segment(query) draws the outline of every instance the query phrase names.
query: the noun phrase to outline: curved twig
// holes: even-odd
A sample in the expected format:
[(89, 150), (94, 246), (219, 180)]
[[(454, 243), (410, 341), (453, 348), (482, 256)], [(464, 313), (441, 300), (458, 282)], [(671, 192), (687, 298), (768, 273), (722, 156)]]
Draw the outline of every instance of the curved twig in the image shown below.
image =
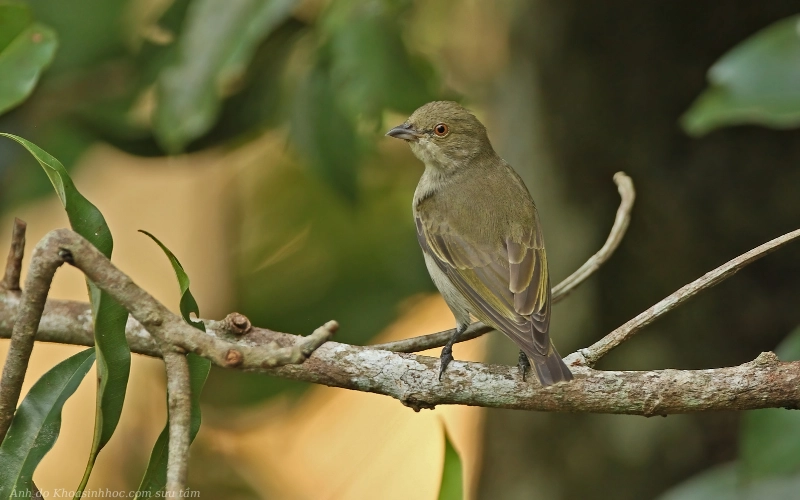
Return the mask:
[[(606, 241), (602, 247), (577, 270), (552, 289), (552, 303), (556, 304), (565, 298), (604, 264), (611, 256), (617, 248), (622, 240), (630, 223), (630, 216), (635, 198), (635, 191), (632, 180), (625, 173), (620, 171), (615, 174), (613, 178), (621, 197), (621, 201), (616, 213), (614, 224)], [(398, 352), (417, 352), (445, 345), (455, 332), (455, 328), (435, 333), (401, 340), (367, 346), (370, 348)], [(456, 342), (462, 342), (476, 338), (494, 329), (481, 322), (475, 322), (459, 338)]]
[(595, 272), (606, 262), (618, 247), (622, 240), (630, 223), (631, 213), (635, 198), (635, 190), (631, 178), (621, 171), (615, 174), (613, 178), (619, 192), (621, 201), (617, 211), (612, 229), (606, 241), (599, 251), (588, 260), (577, 270), (552, 289), (553, 304), (563, 299)]
[[(0, 382), (0, 443), (4, 438), (13, 418), (33, 347), (38, 326), (54, 274), (63, 261), (55, 255), (49, 255), (41, 242), (34, 250), (32, 259), (41, 261), (41, 265), (31, 269), (27, 276), (25, 289), (22, 295), (14, 320), (9, 350)], [(15, 226), (21, 229), (20, 238), (24, 241), (25, 224)], [(22, 258), (21, 251), (17, 255)]]

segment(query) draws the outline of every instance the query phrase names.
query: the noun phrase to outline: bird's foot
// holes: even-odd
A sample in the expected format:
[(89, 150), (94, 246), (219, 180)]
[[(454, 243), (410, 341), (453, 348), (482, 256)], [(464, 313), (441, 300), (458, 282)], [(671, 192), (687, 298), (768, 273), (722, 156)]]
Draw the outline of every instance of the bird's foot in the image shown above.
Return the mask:
[(470, 324), (466, 323), (461, 325), (458, 325), (451, 338), (444, 347), (440, 356), (439, 381), (441, 381), (443, 374), (450, 362), (454, 359), (452, 353), (452, 347), (454, 343), (456, 343), (461, 334), (466, 330), (469, 325)]
[(446, 369), (450, 362), (454, 359), (452, 353), (452, 346), (448, 343), (443, 349), (440, 356), (440, 365), (438, 378), (440, 382), (444, 373)]
[(526, 372), (531, 368), (530, 361), (527, 356), (524, 352), (520, 350), (519, 354), (518, 363), (518, 369), (520, 373), (523, 383), (526, 379)]

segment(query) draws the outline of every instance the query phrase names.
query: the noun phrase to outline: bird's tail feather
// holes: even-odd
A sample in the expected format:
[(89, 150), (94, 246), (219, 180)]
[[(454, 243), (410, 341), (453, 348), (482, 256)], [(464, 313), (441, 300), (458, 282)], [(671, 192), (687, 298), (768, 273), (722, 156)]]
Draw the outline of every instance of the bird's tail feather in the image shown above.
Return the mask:
[(562, 381), (569, 381), (573, 379), (573, 375), (551, 343), (549, 351), (546, 356), (537, 353), (532, 356), (528, 354), (530, 360), (538, 379), (543, 386), (549, 386)]

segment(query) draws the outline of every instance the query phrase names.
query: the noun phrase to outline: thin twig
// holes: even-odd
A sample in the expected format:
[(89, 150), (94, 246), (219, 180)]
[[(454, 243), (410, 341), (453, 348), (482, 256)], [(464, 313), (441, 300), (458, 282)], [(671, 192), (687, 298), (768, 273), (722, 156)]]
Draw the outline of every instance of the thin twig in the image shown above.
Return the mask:
[(15, 217), (12, 233), (11, 244), (7, 260), (4, 277), (0, 285), (0, 289), (8, 291), (20, 291), (20, 279), (25, 242), (26, 223)]
[[(431, 334), (378, 344), (369, 345), (364, 347), (371, 349), (395, 352), (410, 353), (418, 352), (433, 348), (444, 346), (452, 337), (455, 332), (455, 328)], [(456, 341), (458, 343), (477, 338), (493, 330), (493, 327), (479, 321), (472, 323)]]
[(32, 261), (14, 321), (9, 349), (0, 384), (0, 443), (3, 440), (12, 420), (20, 394), (39, 323), (45, 304), (54, 273), (63, 262), (49, 246), (49, 241), (46, 237), (34, 248)]
[[(589, 347), (579, 350), (578, 354), (583, 356), (583, 362), (588, 366), (593, 366), (604, 356), (613, 349), (630, 338), (643, 328), (664, 314), (674, 309), (700, 292), (720, 283), (748, 265), (800, 236), (800, 229), (774, 239), (755, 248), (729, 261), (676, 291), (616, 329)], [(576, 360), (572, 363), (580, 363), (582, 360)]]
[(191, 412), (191, 394), (189, 368), (186, 356), (173, 350), (166, 345), (162, 350), (167, 374), (168, 407), (169, 415), (169, 437), (166, 492), (168, 498), (179, 498), (187, 485), (188, 472), (189, 450), (191, 441), (190, 436)]
[[(617, 172), (613, 178), (619, 192), (621, 200), (615, 217), (615, 221), (608, 237), (602, 248), (589, 259), (576, 271), (553, 288), (551, 300), (553, 304), (560, 302), (600, 268), (611, 256), (617, 248), (622, 240), (630, 223), (630, 216), (635, 198), (635, 191), (632, 180), (623, 172)], [(391, 342), (370, 345), (369, 348), (397, 352), (417, 352), (443, 346), (451, 339), (456, 329), (451, 329), (435, 333)], [(459, 338), (456, 342), (462, 342), (476, 338), (494, 329), (480, 322), (475, 322)]]
[(615, 173), (613, 179), (618, 188), (621, 199), (615, 218), (614, 224), (606, 241), (599, 251), (588, 260), (576, 271), (552, 289), (553, 304), (564, 298), (601, 267), (610, 257), (618, 247), (622, 240), (630, 223), (631, 213), (635, 198), (635, 191), (632, 180), (622, 171)]

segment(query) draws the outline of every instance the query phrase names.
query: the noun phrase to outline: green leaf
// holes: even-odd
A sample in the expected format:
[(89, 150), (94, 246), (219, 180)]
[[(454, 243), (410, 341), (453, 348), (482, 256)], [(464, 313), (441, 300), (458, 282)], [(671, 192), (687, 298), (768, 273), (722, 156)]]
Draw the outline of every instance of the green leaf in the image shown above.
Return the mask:
[(289, 14), (293, 1), (283, 0), (262, 1), (258, 0), (235, 0), (223, 3), (212, 0), (196, 0), (189, 7), (185, 24), (178, 43), (177, 57), (174, 64), (164, 69), (159, 78), (158, 87), (158, 101), (154, 118), (154, 132), (164, 148), (171, 152), (181, 151), (190, 141), (199, 137), (210, 129), (219, 113), (221, 98), (231, 79), (237, 77), (247, 65), (257, 45), (271, 33)]
[(291, 132), (293, 141), (306, 159), (312, 171), (320, 177), (348, 200), (355, 201), (357, 194), (357, 169), (360, 159), (358, 139), (353, 121), (343, 110), (339, 103), (339, 99), (332, 85), (330, 75), (323, 62), (319, 62), (299, 85), (292, 111)]
[(445, 426), (443, 424), (445, 441), (445, 457), (439, 496), (439, 500), (461, 500), (463, 497), (463, 469), (461, 459), (457, 451), (452, 444)]
[[(130, 351), (125, 334), (128, 312), (108, 295), (100, 290), (92, 283), (87, 281), (94, 320), (95, 347), (97, 351), (97, 372), (98, 380), (94, 438), (87, 467), (78, 490), (82, 490), (86, 485), (98, 453), (111, 438), (119, 421), (125, 397), (130, 369)], [(52, 156), (27, 140), (10, 134), (0, 133), (24, 146), (37, 160), (48, 176), (67, 213), (72, 229), (85, 238), (110, 259), (113, 248), (113, 238), (101, 212), (78, 191), (62, 164)]]
[(360, 116), (379, 121), (385, 109), (409, 113), (426, 102), (435, 100), (436, 96), (431, 90), (435, 83), (433, 67), (424, 59), (410, 54), (403, 40), (399, 20), (413, 4), (409, 2), (381, 2), (339, 1), (330, 3), (330, 9), (324, 18), (323, 29), (328, 34), (331, 63), (331, 75), (334, 86), (343, 99), (351, 116)]
[(776, 477), (747, 484), (741, 484), (737, 473), (741, 472), (738, 464), (733, 462), (711, 468), (687, 480), (672, 488), (660, 496), (657, 500), (728, 500), (732, 499), (741, 500), (790, 499), (796, 498), (800, 487), (800, 475), (785, 477)]
[(17, 410), (7, 434), (0, 447), (0, 498), (29, 495), (33, 487), (32, 480), (33, 473), (42, 459), (53, 446), (59, 435), (61, 424), (61, 413), (64, 403), (76, 390), (96, 359), (94, 348), (89, 348), (63, 361), (44, 374), (32, 387)]
[(13, 2), (0, 2), (0, 76), (0, 114), (23, 102), (32, 92), (42, 72), (52, 61), (58, 44), (57, 37), (54, 31), (43, 24), (35, 23), (28, 7), (24, 4)]
[(169, 259), (178, 280), (181, 295), (180, 304), (181, 315), (185, 321), (200, 330), (205, 332), (205, 324), (201, 321), (192, 321), (190, 314), (193, 313), (199, 317), (199, 307), (195, 299), (189, 290), (190, 284), (190, 280), (183, 267), (173, 253), (158, 239), (152, 234), (144, 230), (138, 231), (148, 236), (159, 246)]
[(777, 128), (790, 128), (800, 125), (800, 16), (794, 16), (779, 21), (751, 36), (724, 55), (709, 69), (707, 77), (709, 86), (696, 100), (680, 120), (686, 133), (698, 136), (720, 127), (748, 123)]
[(739, 499), (737, 487), (737, 463), (727, 463), (704, 471), (672, 488), (659, 497), (658, 500), (720, 500)]
[[(746, 412), (743, 418), (740, 436), (740, 454), (742, 479), (748, 481), (771, 476), (800, 473), (800, 411), (770, 408)], [(783, 361), (795, 361), (800, 359), (800, 327), (788, 335), (775, 351)]]
[(235, 38), (233, 47), (222, 64), (218, 78), (218, 83), (223, 87), (235, 80), (242, 77), (254, 56), (259, 44), (279, 28), (281, 24), (289, 18), (292, 10), (297, 3), (297, 0), (269, 0), (258, 4), (239, 37)]
[[(138, 489), (137, 498), (150, 498), (157, 492), (163, 490), (166, 485), (166, 474), (168, 451), (169, 422), (168, 421), (155, 443), (145, 474)], [(185, 321), (201, 331), (206, 331), (204, 323), (199, 320), (195, 321), (191, 320), (191, 312), (199, 316), (199, 308), (196, 301), (190, 291), (190, 280), (183, 267), (175, 256), (162, 242), (149, 232), (139, 230), (156, 242), (169, 259), (177, 278), (181, 294), (180, 307), (182, 317)], [(201, 415), (199, 398), (211, 368), (211, 361), (191, 353), (188, 358), (191, 392), (191, 413), (190, 440), (193, 441), (199, 430), (201, 423)]]

